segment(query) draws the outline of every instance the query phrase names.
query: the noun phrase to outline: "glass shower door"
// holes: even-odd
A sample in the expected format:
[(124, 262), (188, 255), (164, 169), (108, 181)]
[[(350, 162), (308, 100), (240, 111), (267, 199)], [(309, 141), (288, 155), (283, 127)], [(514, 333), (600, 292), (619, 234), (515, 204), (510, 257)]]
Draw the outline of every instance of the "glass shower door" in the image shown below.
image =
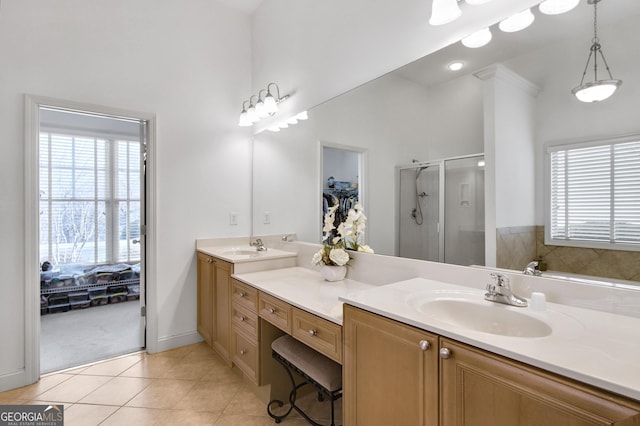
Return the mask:
[(445, 184), (444, 209), (445, 213), (444, 230), (444, 262), (462, 265), (485, 265), (484, 198), (484, 156), (475, 156), (466, 158), (445, 160)]

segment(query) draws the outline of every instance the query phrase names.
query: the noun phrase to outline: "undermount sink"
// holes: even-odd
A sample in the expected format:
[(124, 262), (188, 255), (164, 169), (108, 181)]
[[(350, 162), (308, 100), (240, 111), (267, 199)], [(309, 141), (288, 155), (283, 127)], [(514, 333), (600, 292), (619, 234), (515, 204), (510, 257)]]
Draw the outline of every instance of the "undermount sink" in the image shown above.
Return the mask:
[(512, 310), (522, 308), (511, 308), (494, 303), (488, 304), (462, 299), (434, 299), (415, 306), (418, 310), (442, 322), (454, 326), (491, 334), (514, 337), (542, 337), (550, 335), (552, 331), (551, 327), (544, 322), (528, 315)]
[(261, 254), (261, 253), (256, 250), (252, 250), (232, 249), (234, 250), (229, 250), (222, 253), (224, 255), (236, 255), (257, 256)]

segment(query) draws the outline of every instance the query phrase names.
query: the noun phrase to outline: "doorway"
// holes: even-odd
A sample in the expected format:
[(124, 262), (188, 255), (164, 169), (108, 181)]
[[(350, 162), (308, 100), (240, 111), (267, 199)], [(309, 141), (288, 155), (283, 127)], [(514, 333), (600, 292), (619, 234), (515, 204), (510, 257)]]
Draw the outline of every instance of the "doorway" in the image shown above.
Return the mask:
[(38, 103), (34, 131), (37, 135), (37, 148), (33, 150), (37, 159), (38, 219), (36, 243), (38, 254), (40, 319), (39, 324), (39, 372), (44, 373), (72, 367), (140, 350), (146, 346), (145, 286), (146, 246), (146, 167), (149, 127), (148, 118), (117, 114), (99, 107), (77, 105), (70, 109), (67, 103), (53, 102)]

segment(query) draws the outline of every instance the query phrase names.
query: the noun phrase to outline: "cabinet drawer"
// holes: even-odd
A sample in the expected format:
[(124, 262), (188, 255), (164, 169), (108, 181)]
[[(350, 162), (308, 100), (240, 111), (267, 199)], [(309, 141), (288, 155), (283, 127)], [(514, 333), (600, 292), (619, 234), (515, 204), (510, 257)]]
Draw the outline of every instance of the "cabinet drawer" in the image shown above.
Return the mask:
[(242, 332), (235, 330), (232, 333), (232, 359), (234, 364), (244, 372), (246, 376), (256, 384), (258, 384), (258, 379), (259, 353), (257, 341), (244, 335)]
[(249, 311), (257, 313), (258, 297), (258, 291), (253, 287), (239, 281), (233, 278), (231, 283), (232, 289), (232, 303), (235, 303), (249, 310)]
[(293, 310), (293, 321), (292, 336), (337, 362), (342, 364), (342, 327), (332, 322), (294, 307)]
[(291, 334), (291, 307), (288, 303), (260, 291), (258, 304), (259, 306), (259, 316), (289, 334)]
[(257, 314), (248, 310), (236, 303), (232, 304), (232, 325), (234, 328), (242, 331), (249, 336), (257, 340), (259, 336), (258, 331), (258, 318)]

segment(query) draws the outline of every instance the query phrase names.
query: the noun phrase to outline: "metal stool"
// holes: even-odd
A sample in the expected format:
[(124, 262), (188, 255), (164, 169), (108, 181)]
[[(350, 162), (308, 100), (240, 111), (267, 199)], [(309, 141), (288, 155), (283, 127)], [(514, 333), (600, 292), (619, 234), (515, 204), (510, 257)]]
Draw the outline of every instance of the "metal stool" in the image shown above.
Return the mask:
[[(297, 392), (303, 386), (309, 384), (318, 389), (318, 400), (322, 401), (326, 397), (331, 403), (331, 426), (335, 426), (334, 402), (342, 397), (342, 366), (304, 344), (287, 335), (275, 340), (272, 344), (272, 357), (284, 367), (292, 383), (292, 389), (289, 395), (290, 408), (282, 415), (276, 415), (271, 410), (272, 403), (282, 407), (285, 403), (280, 400), (271, 400), (267, 406), (267, 411), (270, 417), (274, 418), (276, 423), (280, 423), (294, 409), (310, 423), (316, 426), (323, 426), (313, 421), (300, 407), (295, 404)], [(304, 378), (304, 382), (296, 385), (292, 372), (294, 371)]]

